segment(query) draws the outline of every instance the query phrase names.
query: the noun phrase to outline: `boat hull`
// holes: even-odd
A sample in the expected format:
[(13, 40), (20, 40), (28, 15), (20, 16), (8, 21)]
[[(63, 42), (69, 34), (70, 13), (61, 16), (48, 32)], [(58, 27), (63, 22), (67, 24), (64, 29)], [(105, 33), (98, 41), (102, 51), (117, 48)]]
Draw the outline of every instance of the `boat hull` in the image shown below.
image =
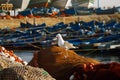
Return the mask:
[(51, 5), (52, 6), (53, 6), (60, 9), (64, 9), (66, 4), (68, 0), (54, 0)]
[[(68, 3), (69, 0), (51, 0), (50, 4), (48, 5), (52, 7), (55, 7), (59, 9), (65, 9), (67, 4), (68, 5), (67, 3)], [(44, 7), (47, 2), (47, 0), (30, 0), (29, 6), (27, 7), (32, 8), (32, 7)], [(70, 5), (71, 5), (70, 7), (72, 7), (72, 4), (73, 6), (78, 6), (78, 5), (86, 4), (86, 6), (88, 6), (89, 0), (77, 0), (75, 1), (75, 0), (72, 0), (71, 3), (69, 2)], [(87, 4), (86, 3), (87, 3)]]
[(37, 7), (37, 8), (41, 7), (45, 7), (45, 5), (47, 1), (48, 0), (30, 0), (28, 7), (29, 8)]

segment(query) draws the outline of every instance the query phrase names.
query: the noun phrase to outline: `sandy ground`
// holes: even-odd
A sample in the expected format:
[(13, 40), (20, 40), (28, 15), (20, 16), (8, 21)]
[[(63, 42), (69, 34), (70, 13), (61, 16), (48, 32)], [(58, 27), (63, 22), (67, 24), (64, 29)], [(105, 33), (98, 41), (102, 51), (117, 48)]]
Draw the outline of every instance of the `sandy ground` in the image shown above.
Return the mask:
[(48, 25), (46, 26), (50, 26), (55, 25), (55, 24), (63, 21), (65, 23), (69, 23), (75, 21), (81, 20), (84, 21), (88, 21), (86, 22), (93, 20), (101, 21), (105, 20), (103, 21), (108, 21), (112, 19), (115, 19), (120, 22), (120, 14), (112, 14), (108, 15), (87, 15), (77, 16), (63, 17), (50, 18), (50, 17), (35, 18), (30, 18), (16, 19), (0, 19), (0, 28), (5, 28), (7, 26), (11, 28), (14, 28), (20, 26), (20, 21), (25, 23), (27, 21), (31, 23), (32, 25), (34, 22), (34, 21), (38, 24), (44, 23), (44, 22)]

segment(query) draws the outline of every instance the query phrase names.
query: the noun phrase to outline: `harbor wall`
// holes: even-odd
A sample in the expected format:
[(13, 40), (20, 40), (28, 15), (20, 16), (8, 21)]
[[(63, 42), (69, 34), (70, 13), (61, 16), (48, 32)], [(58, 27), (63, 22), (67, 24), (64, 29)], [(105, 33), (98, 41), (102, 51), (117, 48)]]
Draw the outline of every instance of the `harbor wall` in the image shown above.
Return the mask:
[(112, 19), (114, 19), (120, 22), (120, 14), (114, 14), (112, 15), (92, 15), (78, 16), (64, 17), (58, 17), (52, 18), (48, 17), (36, 18), (29, 18), (15, 19), (0, 19), (0, 28), (5, 28), (6, 26), (11, 28), (15, 28), (20, 26), (20, 22), (22, 22), (26, 23), (26, 21), (30, 22), (32, 25), (35, 21), (36, 24), (41, 24), (45, 22), (47, 25), (47, 26), (51, 26), (57, 24), (55, 23), (63, 22), (67, 24), (71, 22), (77, 21), (80, 20), (88, 22), (89, 21), (93, 20), (100, 21), (104, 21), (102, 20), (107, 21), (108, 21)]

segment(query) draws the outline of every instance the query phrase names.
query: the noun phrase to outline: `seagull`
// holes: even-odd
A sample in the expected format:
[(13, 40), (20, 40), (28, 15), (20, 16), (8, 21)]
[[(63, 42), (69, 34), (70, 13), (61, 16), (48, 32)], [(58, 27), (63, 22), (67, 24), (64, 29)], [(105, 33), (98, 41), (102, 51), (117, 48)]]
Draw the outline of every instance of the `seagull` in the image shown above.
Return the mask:
[(76, 47), (72, 45), (74, 44), (67, 42), (69, 41), (64, 41), (61, 34), (58, 34), (56, 35), (57, 41), (58, 46), (64, 48), (68, 50), (73, 48), (77, 48)]
[[(69, 41), (64, 41), (61, 34), (57, 34), (55, 39), (54, 40), (57, 38), (57, 42), (58, 46), (66, 49), (66, 51), (70, 49), (76, 48), (76, 47), (72, 45), (74, 44), (67, 42)], [(68, 57), (68, 52), (67, 55)]]

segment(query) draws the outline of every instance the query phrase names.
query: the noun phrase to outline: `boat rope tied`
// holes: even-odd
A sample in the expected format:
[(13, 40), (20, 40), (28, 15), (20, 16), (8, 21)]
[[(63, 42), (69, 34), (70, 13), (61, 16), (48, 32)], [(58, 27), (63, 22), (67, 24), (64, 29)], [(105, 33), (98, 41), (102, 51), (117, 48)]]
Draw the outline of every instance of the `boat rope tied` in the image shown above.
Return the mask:
[(98, 50), (94, 50), (84, 55), (88, 55), (93, 53)]
[(41, 50), (43, 48), (29, 43), (28, 44), (28, 45), (33, 46), (33, 47)]

